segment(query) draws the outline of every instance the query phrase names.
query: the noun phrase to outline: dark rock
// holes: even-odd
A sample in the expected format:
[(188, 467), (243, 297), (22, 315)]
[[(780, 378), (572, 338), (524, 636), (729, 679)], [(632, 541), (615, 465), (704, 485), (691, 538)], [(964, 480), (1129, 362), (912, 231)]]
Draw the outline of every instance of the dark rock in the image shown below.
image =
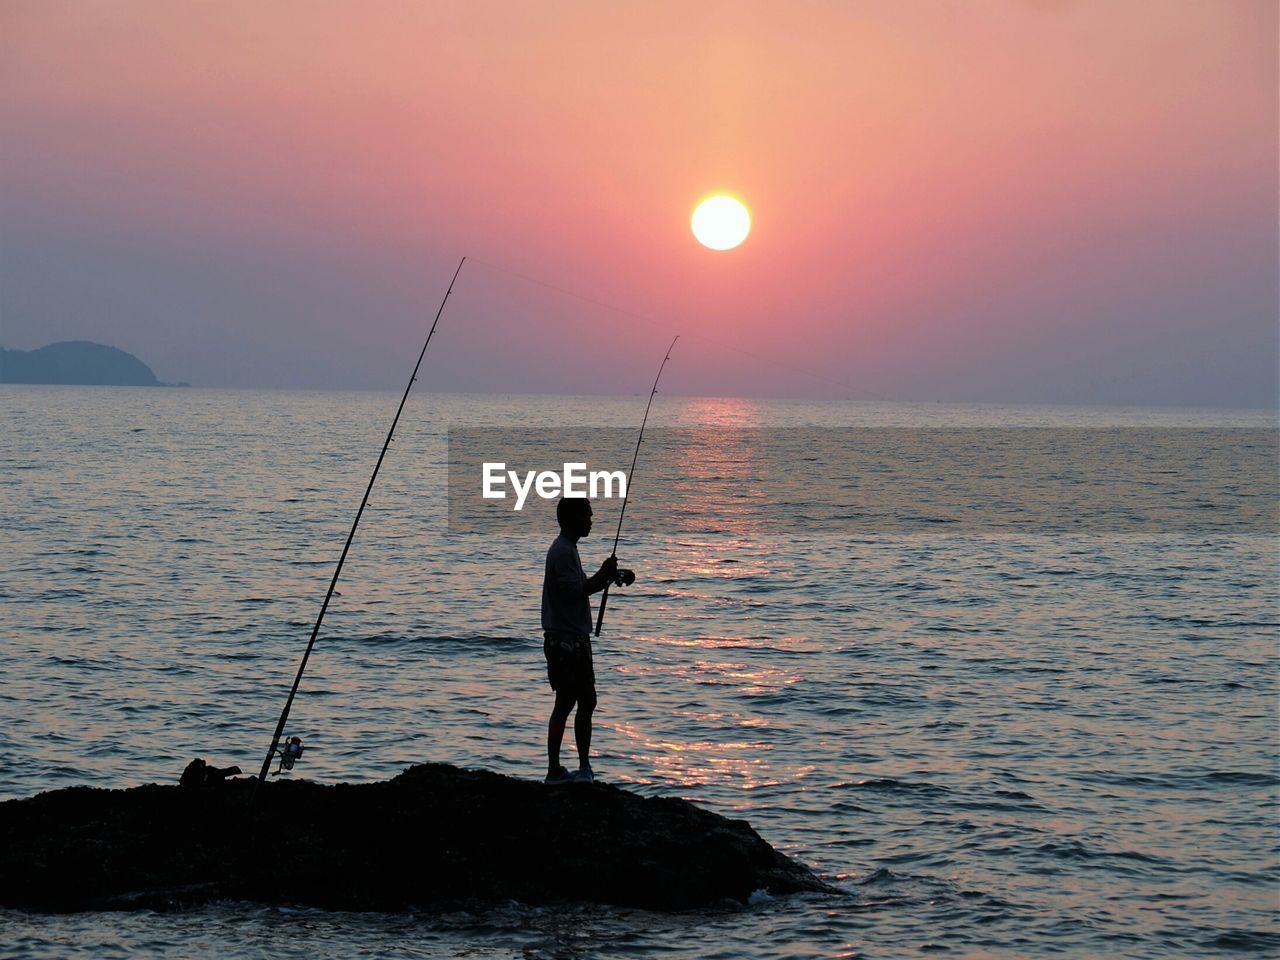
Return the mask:
[(835, 892), (804, 867), (772, 849), (742, 820), (730, 820), (679, 799), (647, 798), (604, 784), (555, 786), (434, 764), (413, 767), (387, 783), (324, 785), (301, 780), (267, 782), (254, 801), (255, 778), (229, 780), (207, 789), (149, 785), (121, 791), (76, 787), (0, 803), (0, 905), (47, 910), (158, 908), (190, 905), (220, 898), (307, 904), (334, 909), (392, 910), (473, 899), (535, 903), (571, 899), (659, 909), (680, 909), (749, 898), (752, 893)]
[(150, 368), (135, 356), (117, 348), (87, 341), (64, 341), (29, 351), (0, 349), (0, 383), (153, 386), (161, 385)]
[(185, 768), (179, 782), (179, 786), (188, 789), (205, 789), (219, 785), (227, 778), (241, 774), (241, 769), (237, 766), (222, 768), (214, 767), (208, 764), (201, 758), (195, 758)]

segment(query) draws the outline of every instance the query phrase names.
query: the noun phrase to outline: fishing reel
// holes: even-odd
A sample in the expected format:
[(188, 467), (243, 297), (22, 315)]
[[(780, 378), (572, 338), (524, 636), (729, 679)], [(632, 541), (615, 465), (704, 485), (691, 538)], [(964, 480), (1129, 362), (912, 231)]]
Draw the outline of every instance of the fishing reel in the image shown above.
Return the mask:
[(618, 587), (630, 586), (635, 582), (636, 578), (634, 571), (630, 569), (623, 568), (619, 568), (616, 573), (611, 582)]
[(299, 737), (294, 736), (288, 739), (283, 745), (277, 746), (276, 751), (279, 757), (279, 764), (273, 775), (278, 775), (283, 771), (292, 770), (296, 762), (301, 759), (304, 749), (303, 743)]

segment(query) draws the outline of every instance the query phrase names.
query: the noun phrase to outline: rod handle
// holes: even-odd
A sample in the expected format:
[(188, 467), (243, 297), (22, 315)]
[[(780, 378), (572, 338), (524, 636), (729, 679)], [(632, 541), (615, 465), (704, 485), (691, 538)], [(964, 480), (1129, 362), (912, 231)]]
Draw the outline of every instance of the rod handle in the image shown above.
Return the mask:
[(596, 622), (594, 636), (599, 638), (601, 631), (604, 615), (607, 604), (609, 589), (609, 584), (607, 583), (601, 595), (601, 600)]

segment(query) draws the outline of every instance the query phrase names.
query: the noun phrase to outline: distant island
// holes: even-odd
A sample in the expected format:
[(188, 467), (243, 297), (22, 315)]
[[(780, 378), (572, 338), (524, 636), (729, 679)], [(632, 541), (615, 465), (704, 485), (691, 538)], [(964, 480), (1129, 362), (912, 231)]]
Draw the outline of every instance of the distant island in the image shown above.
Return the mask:
[(114, 347), (87, 341), (66, 341), (51, 344), (31, 351), (0, 349), (0, 384), (116, 385), (123, 386), (189, 386), (185, 383), (166, 384), (158, 380), (152, 370), (136, 356)]

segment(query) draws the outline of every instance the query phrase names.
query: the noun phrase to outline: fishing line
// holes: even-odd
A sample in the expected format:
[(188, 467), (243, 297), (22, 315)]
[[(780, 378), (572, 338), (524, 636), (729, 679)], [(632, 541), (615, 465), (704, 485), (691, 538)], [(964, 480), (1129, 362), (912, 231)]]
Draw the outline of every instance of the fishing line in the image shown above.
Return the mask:
[(299, 738), (292, 738), (284, 750), (280, 750), (280, 743), (294, 700), (314, 646), (323, 620), (354, 538), (357, 528), (399, 421), (413, 383), (417, 380), (419, 369), (458, 276), (467, 258), (462, 257), (439, 307), (405, 390), (376, 463), (337, 564), (286, 702), (277, 723), (270, 748), (265, 757), (257, 783), (259, 787), (267, 778), (272, 760), (279, 752), (282, 768), (292, 768), (293, 762), (301, 757), (302, 747)]

